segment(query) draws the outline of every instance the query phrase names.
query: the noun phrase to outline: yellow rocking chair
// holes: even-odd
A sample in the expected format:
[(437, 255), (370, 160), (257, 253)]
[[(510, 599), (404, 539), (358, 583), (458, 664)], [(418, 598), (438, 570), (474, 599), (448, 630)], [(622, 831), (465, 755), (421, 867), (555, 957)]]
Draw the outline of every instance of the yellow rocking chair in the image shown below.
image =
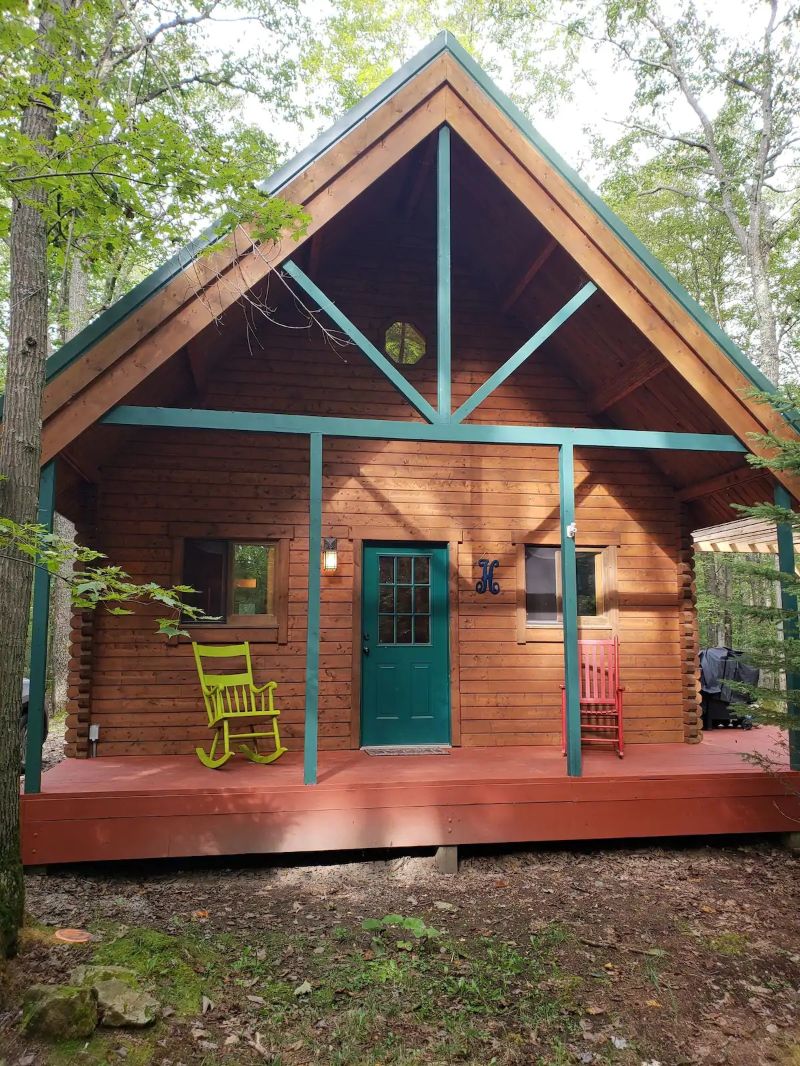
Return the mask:
[[(273, 762), (285, 752), (286, 748), (281, 746), (278, 725), (279, 710), (274, 707), (273, 695), (278, 684), (273, 680), (260, 687), (254, 684), (249, 644), (217, 645), (203, 645), (193, 642), (193, 650), (210, 728), (215, 731), (209, 752), (198, 746), (195, 753), (205, 766), (216, 769), (224, 765), (234, 754), (229, 744), (233, 740), (252, 742), (239, 745), (239, 751), (253, 762), (264, 764)], [(205, 673), (203, 659), (244, 659), (246, 669), (237, 673)], [(274, 741), (274, 750), (264, 756), (259, 753), (257, 739), (268, 737)], [(272, 719), (272, 728), (267, 731), (255, 731), (259, 719)], [(250, 727), (248, 732), (230, 732), (231, 724), (235, 727), (240, 723)], [(221, 752), (217, 754), (221, 739)]]

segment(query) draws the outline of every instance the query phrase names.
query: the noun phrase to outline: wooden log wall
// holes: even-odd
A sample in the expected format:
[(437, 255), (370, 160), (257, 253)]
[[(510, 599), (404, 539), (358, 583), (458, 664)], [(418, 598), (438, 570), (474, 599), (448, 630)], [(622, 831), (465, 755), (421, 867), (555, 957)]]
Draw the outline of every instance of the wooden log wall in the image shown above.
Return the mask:
[[(95, 611), (74, 609), (72, 613), (70, 637), (70, 663), (68, 677), (67, 731), (65, 750), (67, 757), (87, 757), (89, 748), (88, 734), (90, 719), (93, 657), (95, 644)], [(76, 524), (76, 539), (79, 544), (96, 547), (98, 540), (96, 523), (97, 507), (96, 492), (88, 485), (81, 489), (80, 522)]]
[(699, 645), (699, 628), (696, 605), (696, 591), (694, 565), (694, 552), (691, 521), (688, 508), (684, 505), (681, 510), (679, 557), (679, 578), (681, 609), (681, 629), (683, 649), (684, 698), (684, 733), (687, 743), (698, 743), (702, 738), (702, 716), (700, 704)]
[[(552, 541), (558, 530), (558, 476), (554, 448), (442, 445), (337, 439), (325, 441), (323, 534), (339, 535), (339, 572), (323, 578), (320, 672), (320, 747), (326, 749), (358, 746), (353, 723), (353, 584), (361, 536), (387, 539), (395, 534), (456, 544), (457, 602), (452, 602), (459, 663), (460, 742), (472, 746), (559, 744), (563, 650), (560, 641), (516, 643), (516, 543)], [(236, 536), (259, 539), (277, 528), (289, 536), (288, 637), (286, 644), (263, 642), (256, 630), (231, 633), (232, 639), (251, 639), (257, 678), (277, 680), (283, 730), (290, 748), (302, 747), (306, 618), (308, 459), (305, 438), (189, 431), (140, 430), (103, 471), (99, 492), (99, 534), (102, 550), (137, 578), (172, 582), (178, 531), (236, 529)], [(686, 544), (676, 495), (642, 452), (577, 450), (577, 523), (583, 544), (616, 544), (626, 739), (631, 743), (693, 740), (687, 669), (693, 606), (687, 593)], [(154, 633), (153, 611), (122, 618), (98, 614), (91, 637), (91, 720), (101, 726), (98, 755), (188, 753), (209, 738), (188, 642), (165, 642)], [(208, 407), (396, 419), (415, 417), (400, 395), (355, 349), (332, 346), (317, 326), (305, 332), (269, 325), (259, 329), (258, 344), (230, 341), (210, 374), (204, 401)], [(388, 322), (407, 317), (425, 332), (432, 351), (407, 375), (430, 400), (436, 395), (433, 257), (422, 263), (395, 256), (390, 269), (379, 257), (365, 270), (363, 253), (358, 263), (339, 257), (335, 276), (322, 273), (318, 281), (377, 344)], [(533, 331), (500, 313), (496, 298), (466, 273), (454, 285), (453, 406), (457, 406)], [(478, 421), (541, 425), (591, 426), (590, 402), (544, 350), (493, 394), (472, 417)], [(499, 559), (499, 596), (476, 596), (477, 559), (487, 556)], [(70, 751), (81, 752), (85, 726), (78, 695), (67, 723)], [(203, 341), (216, 350), (227, 341), (214, 326)]]

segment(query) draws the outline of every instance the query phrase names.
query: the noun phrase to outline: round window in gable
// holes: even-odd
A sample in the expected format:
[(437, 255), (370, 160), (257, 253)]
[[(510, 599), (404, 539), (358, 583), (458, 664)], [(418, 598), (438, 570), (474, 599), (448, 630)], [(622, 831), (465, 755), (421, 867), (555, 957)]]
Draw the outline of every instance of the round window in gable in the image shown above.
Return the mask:
[(388, 357), (395, 363), (399, 365), (413, 365), (419, 362), (426, 354), (426, 340), (423, 334), (412, 324), (408, 322), (396, 321), (387, 328), (385, 336), (385, 351)]

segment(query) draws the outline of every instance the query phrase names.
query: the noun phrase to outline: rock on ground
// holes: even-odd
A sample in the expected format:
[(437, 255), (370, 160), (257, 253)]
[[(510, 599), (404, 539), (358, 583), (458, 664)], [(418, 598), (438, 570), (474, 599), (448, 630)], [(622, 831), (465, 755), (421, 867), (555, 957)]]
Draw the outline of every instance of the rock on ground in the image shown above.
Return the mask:
[(135, 989), (117, 977), (95, 982), (93, 988), (97, 995), (101, 1026), (112, 1028), (128, 1027), (137, 1028), (144, 1028), (154, 1023), (158, 1015), (159, 1005), (155, 998), (143, 991)]
[(31, 1034), (52, 1041), (64, 1041), (84, 1038), (91, 1035), (98, 1023), (98, 1007), (96, 994), (93, 989), (86, 987), (33, 985), (26, 992), (23, 1010), (23, 1028)]

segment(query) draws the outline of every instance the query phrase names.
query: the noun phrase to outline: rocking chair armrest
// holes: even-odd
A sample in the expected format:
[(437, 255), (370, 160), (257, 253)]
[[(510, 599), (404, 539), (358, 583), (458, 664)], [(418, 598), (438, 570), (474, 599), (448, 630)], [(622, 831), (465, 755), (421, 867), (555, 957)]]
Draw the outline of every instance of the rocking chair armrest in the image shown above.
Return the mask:
[(271, 681), (261, 686), (251, 685), (250, 687), (252, 692), (255, 694), (260, 694), (263, 692), (268, 690), (273, 691), (277, 686), (277, 682)]
[(203, 694), (210, 697), (217, 693), (221, 690), (221, 686), (217, 684), (211, 684), (207, 685), (201, 683), (201, 687)]

